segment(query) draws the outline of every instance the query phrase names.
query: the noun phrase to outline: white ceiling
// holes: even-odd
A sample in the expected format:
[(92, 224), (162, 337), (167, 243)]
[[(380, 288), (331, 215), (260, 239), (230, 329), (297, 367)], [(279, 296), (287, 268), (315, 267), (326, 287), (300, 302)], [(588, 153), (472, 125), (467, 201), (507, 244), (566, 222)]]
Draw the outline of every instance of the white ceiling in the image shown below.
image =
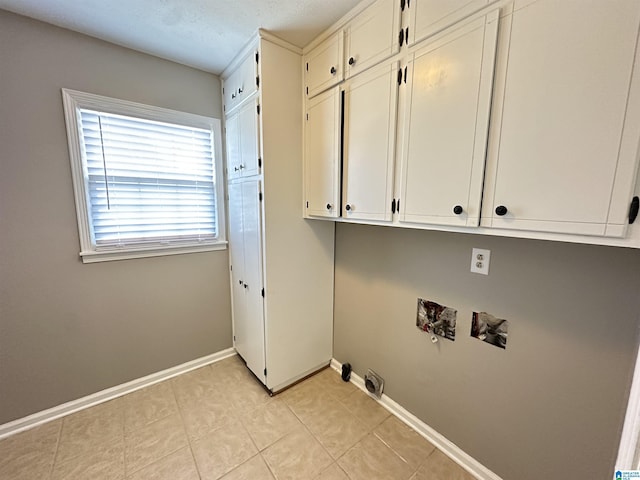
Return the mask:
[(183, 64), (218, 74), (224, 69), (257, 29), (262, 28), (301, 48), (355, 6), (360, 0), (4, 0), (0, 0), (0, 8)]

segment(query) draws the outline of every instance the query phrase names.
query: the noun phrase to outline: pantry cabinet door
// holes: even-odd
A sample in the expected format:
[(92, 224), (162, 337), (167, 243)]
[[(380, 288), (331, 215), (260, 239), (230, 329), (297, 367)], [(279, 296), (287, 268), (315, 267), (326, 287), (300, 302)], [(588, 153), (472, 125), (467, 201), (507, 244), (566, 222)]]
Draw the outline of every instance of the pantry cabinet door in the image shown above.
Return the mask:
[(258, 90), (258, 72), (257, 49), (252, 51), (242, 63), (238, 69), (237, 79), (238, 83), (237, 91), (239, 103), (241, 103)]
[(240, 140), (241, 176), (246, 177), (260, 174), (260, 137), (259, 130), (260, 126), (259, 117), (259, 100), (257, 96), (253, 101), (249, 102), (238, 111), (238, 123), (240, 136)]
[(253, 94), (257, 91), (259, 82), (258, 77), (258, 51), (257, 48), (246, 56), (240, 64), (224, 81), (223, 98), (225, 115), (230, 114)]
[(241, 169), (240, 167), (242, 162), (241, 153), (239, 121), (239, 117), (237, 113), (226, 118), (225, 123), (225, 130), (227, 161), (227, 178), (230, 180), (237, 178), (241, 175)]
[(227, 148), (227, 175), (229, 180), (256, 175), (260, 174), (260, 125), (258, 111), (258, 96), (252, 101), (247, 103), (227, 118), (225, 124)]
[(591, 235), (624, 236), (637, 158), (638, 139), (637, 100), (630, 103), (630, 96), (638, 92), (637, 77), (635, 88), (631, 88), (640, 19), (640, 3), (634, 0), (622, 0), (581, 2), (575, 1), (515, 1), (513, 14), (504, 20), (506, 30), (510, 27), (505, 65), (501, 72), (504, 88), (495, 110), (502, 115), (494, 122), (499, 130), (493, 168), (495, 172), (486, 198), (488, 226), (510, 229)]
[(246, 333), (246, 352), (243, 356), (248, 366), (256, 376), (264, 382), (265, 352), (264, 342), (265, 332), (262, 290), (263, 286), (262, 263), (262, 237), (261, 204), (260, 196), (261, 182), (256, 180), (243, 183), (243, 223), (245, 270), (244, 286), (246, 294), (247, 308), (244, 329)]
[(229, 216), (228, 220), (229, 230), (229, 245), (232, 303), (234, 323), (234, 335), (242, 345), (243, 333), (243, 326), (240, 319), (246, 318), (246, 306), (244, 286), (244, 243), (242, 221), (242, 189), (241, 184), (236, 183), (228, 184), (228, 205)]
[(400, 222), (464, 226), (478, 226), (479, 222), (494, 61), (497, 36), (498, 11), (439, 36), (417, 51), (408, 65), (408, 91), (404, 125), (400, 217)]
[(394, 61), (374, 68), (355, 77), (345, 85), (344, 117), (342, 217), (346, 219), (392, 221), (393, 177), (395, 155), (396, 121), (399, 63)]
[[(237, 280), (233, 287), (234, 301), (233, 324), (236, 350), (245, 361), (249, 369), (264, 383), (265, 352), (264, 345), (264, 316), (262, 290), (263, 286), (262, 265), (262, 230), (260, 197), (260, 180), (250, 180), (245, 182), (229, 185), (229, 215), (240, 215), (241, 220), (235, 219), (230, 219), (230, 225), (238, 221), (242, 226), (242, 235), (230, 237), (232, 251), (242, 249), (244, 259), (241, 280)], [(236, 200), (232, 204), (232, 197), (236, 199), (242, 196), (242, 206), (240, 211)], [(236, 302), (236, 292), (238, 298)]]
[(305, 199), (305, 216), (334, 218), (338, 217), (340, 212), (339, 189), (340, 176), (341, 118), (341, 93), (339, 87), (334, 88), (310, 100), (307, 107), (305, 130), (305, 167), (304, 171)]

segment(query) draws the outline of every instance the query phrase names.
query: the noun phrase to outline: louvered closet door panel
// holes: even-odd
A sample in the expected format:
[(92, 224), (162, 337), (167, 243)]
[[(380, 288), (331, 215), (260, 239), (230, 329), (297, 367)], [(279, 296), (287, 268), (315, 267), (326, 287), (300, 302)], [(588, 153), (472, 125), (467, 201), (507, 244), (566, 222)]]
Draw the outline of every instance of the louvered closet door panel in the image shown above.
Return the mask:
[(243, 222), (245, 267), (244, 284), (247, 306), (247, 312), (243, 327), (246, 334), (246, 340), (243, 357), (247, 363), (247, 365), (258, 378), (265, 382), (263, 371), (265, 367), (265, 339), (262, 289), (263, 285), (262, 264), (261, 211), (261, 204), (259, 196), (261, 186), (259, 180), (242, 182), (243, 209), (242, 214)]
[(382, 65), (355, 77), (345, 86), (345, 106), (343, 166), (343, 197), (342, 216), (349, 219), (391, 221), (392, 217), (391, 206), (393, 191), (393, 174), (395, 150), (396, 111), (398, 87), (398, 61)]

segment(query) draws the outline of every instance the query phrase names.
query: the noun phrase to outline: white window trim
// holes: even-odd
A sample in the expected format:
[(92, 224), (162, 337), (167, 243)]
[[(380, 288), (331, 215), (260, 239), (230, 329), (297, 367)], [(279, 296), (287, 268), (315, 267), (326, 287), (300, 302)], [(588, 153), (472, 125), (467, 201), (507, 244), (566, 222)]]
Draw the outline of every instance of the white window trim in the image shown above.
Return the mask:
[[(209, 251), (226, 249), (227, 245), (225, 234), (226, 230), (225, 219), (223, 161), (221, 129), (221, 121), (218, 119), (96, 95), (68, 89), (62, 89), (63, 101), (69, 151), (81, 249), (80, 253), (83, 263), (87, 263)], [(88, 216), (88, 203), (79, 132), (79, 109), (88, 109), (158, 121), (212, 130), (214, 142), (214, 157), (216, 177), (217, 240), (200, 244), (180, 245), (127, 246), (122, 248), (104, 249), (97, 250), (92, 241)]]

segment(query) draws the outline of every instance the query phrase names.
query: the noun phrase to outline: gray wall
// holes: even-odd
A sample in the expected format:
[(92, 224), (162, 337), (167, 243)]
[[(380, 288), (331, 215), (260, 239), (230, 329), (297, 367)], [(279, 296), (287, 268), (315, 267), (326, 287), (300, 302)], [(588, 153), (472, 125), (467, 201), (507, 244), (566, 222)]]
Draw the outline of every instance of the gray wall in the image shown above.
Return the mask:
[(227, 251), (127, 260), (84, 265), (79, 258), (79, 241), (60, 88), (64, 87), (214, 117), (221, 118), (220, 80), (213, 75), (149, 56), (0, 10), (0, 424), (32, 413), (232, 346)]
[[(369, 367), (385, 378), (385, 393), (506, 480), (530, 480), (570, 478), (595, 480), (611, 478), (623, 421), (637, 347), (640, 318), (640, 251), (636, 250), (517, 239), (339, 224), (336, 235), (336, 260), (334, 357), (342, 362), (349, 361), (361, 377)], [(435, 346), (415, 325), (417, 296), (458, 309), (458, 322), (455, 343), (442, 338)], [(486, 311), (511, 322), (506, 351), (470, 337), (472, 311)], [(472, 247), (491, 249), (490, 276), (469, 273)]]

